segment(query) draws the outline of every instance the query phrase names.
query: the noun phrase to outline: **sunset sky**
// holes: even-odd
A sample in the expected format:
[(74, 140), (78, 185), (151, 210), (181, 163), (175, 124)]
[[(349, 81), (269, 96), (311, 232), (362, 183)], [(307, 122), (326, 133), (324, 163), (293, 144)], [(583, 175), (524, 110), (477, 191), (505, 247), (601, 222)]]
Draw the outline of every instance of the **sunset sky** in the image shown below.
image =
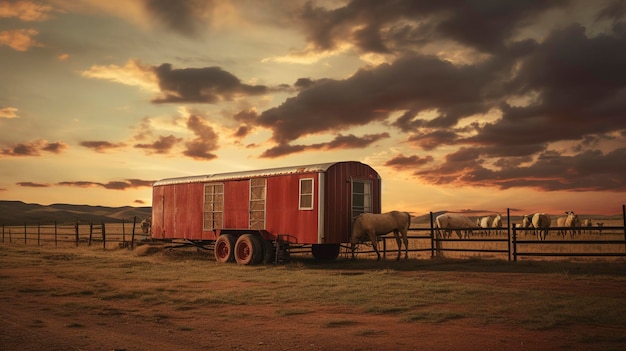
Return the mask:
[(575, 211), (582, 214), (618, 214), (626, 200), (626, 1), (389, 0), (336, 1), (216, 0), (54, 0), (42, 1), (0, 0), (0, 199), (43, 204), (61, 203), (115, 206), (151, 206), (151, 182), (165, 178), (351, 160), (369, 163), (383, 177), (383, 210), (404, 210), (419, 214), (444, 210), (527, 213)]

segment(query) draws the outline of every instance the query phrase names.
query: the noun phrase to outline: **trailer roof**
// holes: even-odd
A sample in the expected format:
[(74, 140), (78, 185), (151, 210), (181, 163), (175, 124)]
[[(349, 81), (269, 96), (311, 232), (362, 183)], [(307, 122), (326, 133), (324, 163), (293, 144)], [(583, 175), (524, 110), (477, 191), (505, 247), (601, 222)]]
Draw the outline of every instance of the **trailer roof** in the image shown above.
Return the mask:
[[(172, 178), (163, 179), (158, 181), (153, 184), (154, 187), (158, 186), (189, 183), (206, 182), (213, 182), (230, 180), (245, 179), (282, 175), (295, 174), (318, 172), (324, 172), (334, 165), (342, 162), (333, 162), (329, 163), (325, 163), (275, 168), (259, 170), (254, 170), (234, 172), (214, 174)], [(357, 162), (355, 161), (345, 161), (348, 162)]]

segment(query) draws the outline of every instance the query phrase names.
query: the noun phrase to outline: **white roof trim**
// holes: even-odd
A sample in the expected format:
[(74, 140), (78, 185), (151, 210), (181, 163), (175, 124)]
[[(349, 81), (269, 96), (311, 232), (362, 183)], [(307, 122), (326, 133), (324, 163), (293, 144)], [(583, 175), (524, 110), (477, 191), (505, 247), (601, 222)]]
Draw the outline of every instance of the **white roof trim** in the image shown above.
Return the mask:
[(166, 185), (190, 183), (203, 183), (225, 181), (230, 180), (247, 179), (261, 177), (266, 177), (293, 174), (319, 172), (324, 172), (334, 165), (343, 162), (331, 162), (333, 163), (328, 163), (294, 166), (269, 169), (244, 171), (225, 173), (194, 176), (171, 178), (164, 179), (157, 181), (153, 184), (153, 187)]

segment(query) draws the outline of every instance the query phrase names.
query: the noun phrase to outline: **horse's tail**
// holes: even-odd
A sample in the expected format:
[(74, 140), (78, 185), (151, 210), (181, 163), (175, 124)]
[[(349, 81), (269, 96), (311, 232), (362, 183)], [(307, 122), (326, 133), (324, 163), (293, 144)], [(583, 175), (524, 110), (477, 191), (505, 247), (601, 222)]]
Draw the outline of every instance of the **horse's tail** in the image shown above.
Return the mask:
[(411, 215), (407, 212), (404, 213), (407, 215), (407, 222), (405, 230), (409, 231), (407, 230), (410, 228), (411, 220)]

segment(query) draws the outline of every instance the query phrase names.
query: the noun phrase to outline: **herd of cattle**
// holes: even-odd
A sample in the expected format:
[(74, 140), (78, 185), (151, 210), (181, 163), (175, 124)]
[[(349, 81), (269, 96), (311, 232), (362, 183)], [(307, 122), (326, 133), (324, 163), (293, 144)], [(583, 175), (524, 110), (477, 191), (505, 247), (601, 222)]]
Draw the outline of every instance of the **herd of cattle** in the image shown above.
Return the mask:
[[(401, 258), (402, 242), (405, 247), (405, 259), (408, 258), (408, 231), (411, 220), (410, 214), (406, 212), (392, 211), (387, 213), (378, 214), (364, 213), (354, 218), (353, 228), (350, 239), (353, 259), (354, 258), (356, 244), (370, 240), (379, 261), (380, 255), (377, 243), (377, 236), (393, 233), (397, 242), (398, 254), (397, 259)], [(449, 238), (453, 230), (458, 235), (459, 239), (467, 238), (475, 231), (488, 236), (492, 232), (499, 233), (502, 229), (502, 218), (501, 214), (483, 217), (472, 220), (462, 214), (454, 213), (445, 213), (436, 217), (434, 226), (439, 237)], [(551, 217), (545, 213), (534, 213), (536, 214), (523, 216), (521, 223), (515, 224), (515, 229), (526, 234), (532, 233), (542, 240), (546, 239), (552, 223)], [(557, 218), (555, 229), (564, 237), (569, 233), (573, 237), (581, 232), (581, 228), (586, 228), (590, 231), (593, 225), (590, 219), (586, 219), (581, 223), (577, 215), (572, 211), (567, 211), (565, 216)], [(597, 223), (600, 234), (604, 223)]]
[[(442, 237), (449, 237), (452, 231), (456, 232), (459, 238), (468, 237), (477, 230), (479, 234), (489, 235), (492, 231), (499, 234), (502, 229), (502, 216), (500, 214), (478, 218), (474, 221), (464, 215), (455, 213), (446, 213), (436, 217), (435, 222), (435, 228)], [(543, 213), (537, 213), (530, 215), (524, 215), (520, 223), (515, 224), (515, 229), (526, 234), (533, 233), (538, 239), (545, 240), (552, 224), (552, 220), (549, 214)], [(581, 233), (581, 228), (586, 228), (590, 231), (593, 226), (591, 219), (585, 219), (582, 223), (577, 215), (572, 211), (567, 211), (565, 216), (556, 218), (556, 227), (559, 228), (558, 233), (564, 238), (569, 231), (571, 237)], [(601, 234), (603, 223), (596, 223)]]

